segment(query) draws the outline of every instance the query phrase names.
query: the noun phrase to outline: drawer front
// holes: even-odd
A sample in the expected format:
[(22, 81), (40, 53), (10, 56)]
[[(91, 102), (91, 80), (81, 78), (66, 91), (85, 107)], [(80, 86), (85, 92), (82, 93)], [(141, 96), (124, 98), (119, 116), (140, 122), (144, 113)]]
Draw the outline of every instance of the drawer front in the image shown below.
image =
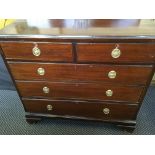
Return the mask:
[[(80, 62), (126, 62), (130, 63), (135, 62), (143, 62), (141, 63), (148, 62), (155, 62), (155, 44), (127, 44), (123, 43), (117, 44), (100, 44), (90, 43), (92, 44), (84, 43), (80, 43), (78, 44), (77, 45), (77, 60)], [(113, 50), (117, 48), (115, 47), (119, 47), (116, 49), (119, 49), (121, 51)]]
[(131, 105), (123, 104), (124, 105), (118, 104), (112, 104), (87, 102), (75, 102), (71, 101), (53, 100), (39, 100), (24, 99), (23, 101), (25, 108), (26, 112), (37, 113), (49, 114), (53, 115), (66, 116), (73, 116), (89, 118), (93, 118), (107, 120), (131, 120), (135, 119), (137, 112), (138, 108), (139, 107), (135, 105)]
[(151, 65), (144, 66), (124, 65), (97, 65), (77, 64), (62, 64), (42, 63), (19, 63), (9, 62), (9, 65), (13, 75), (16, 80), (41, 80), (62, 81), (90, 81), (105, 82), (116, 83), (116, 82), (128, 84), (146, 84), (148, 78), (152, 72), (153, 66)]
[(101, 84), (83, 83), (67, 83), (47, 82), (39, 82), (41, 81), (35, 82), (24, 82), (18, 81), (17, 84), (18, 90), (19, 88), (20, 94), (24, 97), (47, 97), (55, 99), (74, 99), (93, 100), (97, 100), (116, 101), (137, 102), (139, 101), (142, 92), (144, 88), (145, 87), (127, 86), (129, 87), (122, 86)]
[(1, 43), (1, 46), (5, 55), (6, 59), (10, 59), (25, 60), (33, 60), (50, 61), (63, 61), (72, 62), (72, 44), (70, 43), (62, 44), (64, 43), (36, 43), (38, 44), (32, 43)]

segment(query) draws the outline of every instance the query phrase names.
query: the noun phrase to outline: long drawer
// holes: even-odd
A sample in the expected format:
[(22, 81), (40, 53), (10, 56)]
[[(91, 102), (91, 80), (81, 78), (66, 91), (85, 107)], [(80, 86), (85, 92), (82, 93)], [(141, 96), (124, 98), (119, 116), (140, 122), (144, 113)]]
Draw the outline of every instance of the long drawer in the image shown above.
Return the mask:
[(107, 120), (134, 120), (136, 117), (138, 106), (135, 105), (119, 104), (92, 102), (88, 102), (80, 101), (82, 102), (77, 101), (75, 102), (71, 101), (59, 100), (52, 100), (32, 99), (23, 99), (23, 101), (26, 112), (35, 113), (49, 114), (53, 115), (64, 116), (73, 116), (78, 117), (93, 118)]
[(26, 60), (32, 60), (49, 61), (57, 61), (72, 62), (73, 58), (72, 57), (72, 44), (70, 43), (34, 43), (12, 42), (4, 42), (6, 43), (1, 43), (1, 46), (5, 55), (6, 59)]
[(116, 82), (128, 84), (146, 84), (148, 79), (148, 78), (152, 72), (153, 66), (151, 65), (144, 65), (139, 66), (135, 65), (103, 65), (91, 64), (93, 65), (87, 64), (65, 64), (45, 63), (26, 63), (8, 62), (12, 73), (14, 77), (14, 79), (19, 80), (41, 80), (62, 81), (90, 81), (105, 82), (116, 83)]
[(77, 60), (80, 62), (123, 62), (134, 63), (132, 62), (141, 63), (154, 63), (155, 61), (155, 44), (131, 43), (121, 43), (117, 44), (111, 43), (78, 43), (77, 46)]
[(139, 102), (140, 97), (142, 92), (143, 92), (144, 87), (128, 86), (122, 86), (114, 85), (102, 84), (82, 83), (73, 83), (53, 82), (42, 82), (38, 81), (30, 82), (21, 81), (17, 81), (16, 83), (21, 95), (24, 97), (46, 97), (54, 99), (73, 99), (92, 100), (99, 100), (114, 101), (135, 102), (135, 103)]

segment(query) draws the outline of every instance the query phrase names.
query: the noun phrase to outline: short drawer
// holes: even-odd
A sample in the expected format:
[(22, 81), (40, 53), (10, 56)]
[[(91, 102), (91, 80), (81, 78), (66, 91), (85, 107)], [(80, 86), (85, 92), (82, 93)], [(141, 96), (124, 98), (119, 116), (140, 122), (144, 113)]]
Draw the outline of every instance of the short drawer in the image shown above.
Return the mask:
[(38, 80), (49, 81), (47, 80), (54, 81), (84, 81), (91, 82), (89, 81), (101, 82), (105, 82), (116, 83), (116, 82), (128, 84), (146, 84), (147, 81), (152, 72), (154, 66), (150, 65), (139, 66), (135, 65), (103, 65), (75, 64), (65, 64), (45, 63), (23, 63), (9, 62), (9, 66), (13, 75), (16, 80)]
[(119, 44), (111, 43), (88, 43), (78, 43), (76, 47), (77, 49), (77, 60), (80, 62), (123, 62), (134, 63), (132, 62), (141, 63), (151, 63), (155, 62), (155, 44), (150, 44), (152, 43), (147, 44), (133, 43), (117, 43)]
[(21, 42), (21, 43), (10, 42), (8, 43), (1, 43), (1, 46), (3, 50), (4, 54), (7, 60), (8, 59), (25, 60), (33, 60), (50, 61), (59, 61), (72, 62), (72, 44), (70, 43), (25, 43)]
[(127, 102), (131, 102), (138, 103), (142, 92), (143, 92), (144, 87), (128, 86), (122, 86), (114, 85), (102, 84), (82, 83), (73, 83), (53, 82), (42, 82), (38, 81), (32, 82), (17, 81), (16, 83), (21, 95), (24, 97), (42, 97), (54, 99), (72, 99), (91, 100), (97, 100), (114, 101)]
[(23, 99), (23, 101), (26, 112), (34, 113), (38, 113), (47, 114), (56, 115), (64, 117), (74, 116), (77, 117), (82, 117), (88, 119), (88, 118), (92, 118), (104, 120), (134, 120), (136, 117), (138, 109), (138, 106), (135, 105), (119, 104), (92, 102), (88, 102), (80, 101), (82, 102), (76, 101), (77, 102), (72, 101), (58, 100), (51, 100), (33, 99)]

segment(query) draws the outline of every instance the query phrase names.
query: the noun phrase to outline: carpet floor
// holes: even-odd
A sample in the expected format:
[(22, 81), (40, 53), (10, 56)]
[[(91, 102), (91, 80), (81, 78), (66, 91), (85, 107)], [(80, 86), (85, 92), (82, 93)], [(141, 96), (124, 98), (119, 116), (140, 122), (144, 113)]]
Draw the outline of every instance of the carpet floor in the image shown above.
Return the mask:
[[(131, 134), (126, 131), (122, 130), (118, 128), (113, 125), (101, 122), (91, 121), (78, 120), (64, 119), (58, 119), (54, 118), (50, 119), (45, 119), (41, 121), (36, 124), (30, 125), (25, 121), (24, 114), (24, 110), (21, 103), (16, 91), (6, 90), (0, 90), (0, 134), (3, 135), (108, 135), (124, 135)], [(145, 98), (137, 118), (137, 123), (136, 128), (132, 134), (136, 136), (136, 134), (140, 135), (144, 135), (155, 134), (155, 87), (150, 87)]]

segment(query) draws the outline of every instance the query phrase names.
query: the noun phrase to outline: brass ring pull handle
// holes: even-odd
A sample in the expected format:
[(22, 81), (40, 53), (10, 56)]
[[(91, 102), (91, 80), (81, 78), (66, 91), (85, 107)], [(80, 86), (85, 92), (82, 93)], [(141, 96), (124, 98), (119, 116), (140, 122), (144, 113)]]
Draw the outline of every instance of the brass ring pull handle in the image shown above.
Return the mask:
[(110, 109), (108, 108), (104, 108), (103, 111), (103, 113), (107, 115), (108, 114), (110, 113)]
[(36, 45), (32, 50), (33, 55), (36, 56), (40, 56), (41, 52), (41, 51)]
[(113, 95), (113, 91), (111, 90), (107, 90), (106, 92), (106, 96), (111, 97)]
[(38, 74), (41, 75), (45, 75), (45, 69), (43, 68), (38, 68), (37, 71)]
[(45, 86), (44, 88), (43, 86), (43, 92), (46, 94), (48, 94), (50, 90), (49, 88)]
[(115, 73), (117, 72), (113, 70), (109, 72), (108, 75), (109, 78), (112, 79), (116, 78), (117, 73)]
[(47, 105), (47, 109), (48, 111), (52, 111), (53, 108), (52, 105)]
[(116, 48), (112, 50), (111, 55), (113, 58), (119, 58), (121, 54), (120, 48), (119, 50), (117, 46)]

